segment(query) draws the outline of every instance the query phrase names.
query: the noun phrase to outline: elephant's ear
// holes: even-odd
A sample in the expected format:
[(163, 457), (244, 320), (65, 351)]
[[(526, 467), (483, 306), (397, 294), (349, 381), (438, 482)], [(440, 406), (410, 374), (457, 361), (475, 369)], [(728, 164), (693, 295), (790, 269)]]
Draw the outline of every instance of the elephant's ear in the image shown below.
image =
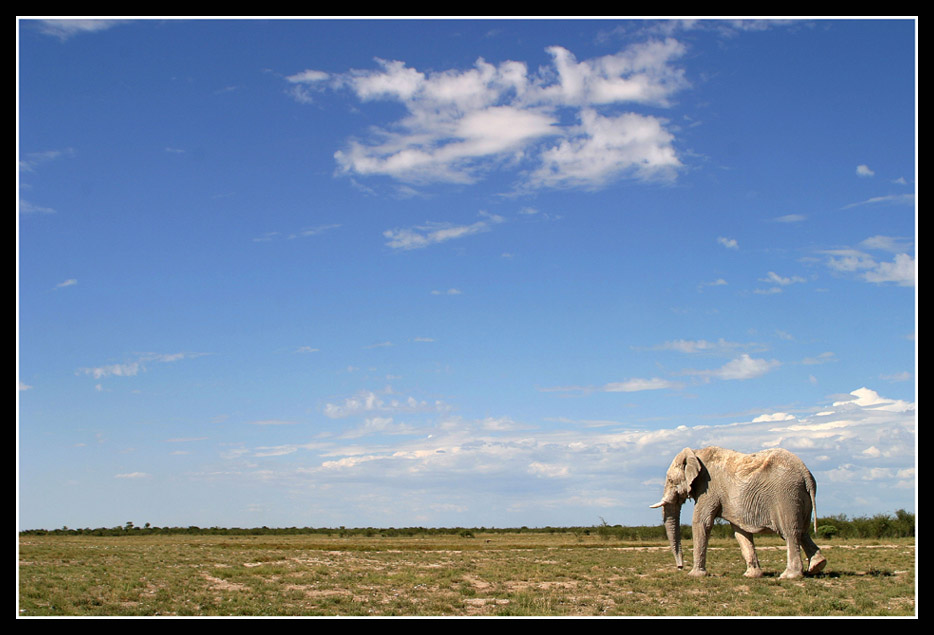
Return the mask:
[(699, 460), (691, 448), (686, 448), (679, 454), (678, 463), (682, 467), (683, 476), (683, 480), (679, 485), (679, 493), (686, 498), (690, 495), (691, 489), (694, 481), (701, 472), (701, 465)]
[(694, 481), (701, 472), (701, 465), (699, 460), (691, 448), (685, 448), (686, 455), (685, 462), (685, 479), (689, 486), (693, 484)]

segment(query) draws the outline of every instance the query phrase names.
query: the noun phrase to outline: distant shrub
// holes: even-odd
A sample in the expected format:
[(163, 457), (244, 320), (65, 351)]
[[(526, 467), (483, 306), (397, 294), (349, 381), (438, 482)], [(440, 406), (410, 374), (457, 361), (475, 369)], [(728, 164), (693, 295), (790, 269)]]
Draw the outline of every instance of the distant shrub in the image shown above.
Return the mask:
[[(302, 527), (272, 528), (264, 526), (256, 528), (189, 527), (154, 527), (147, 523), (140, 527), (128, 521), (125, 525), (109, 528), (87, 528), (33, 529), (21, 531), (21, 535), (81, 535), (104, 536), (149, 535), (286, 535), (305, 534), (338, 535), (342, 537), (362, 536), (407, 537), (434, 535), (457, 535), (463, 537), (474, 537), (477, 532), (494, 531), (501, 533), (553, 533), (566, 532), (581, 536), (595, 535), (607, 540), (639, 541), (666, 540), (664, 525), (638, 526), (610, 525), (602, 519), (596, 526), (550, 527), (530, 528), (526, 526), (516, 528), (412, 527), (379, 529), (371, 527), (359, 528), (338, 527), (324, 528)], [(818, 536), (822, 538), (872, 538), (915, 537), (915, 514), (899, 509), (894, 516), (880, 513), (870, 517), (849, 518), (845, 515), (823, 517), (818, 520)], [(731, 538), (733, 533), (729, 523), (718, 521), (713, 527), (712, 538)], [(687, 524), (682, 526), (682, 540), (692, 540), (692, 526)]]
[(832, 525), (822, 525), (817, 527), (817, 536), (821, 538), (829, 540), (835, 535), (837, 534), (838, 530), (836, 526)]

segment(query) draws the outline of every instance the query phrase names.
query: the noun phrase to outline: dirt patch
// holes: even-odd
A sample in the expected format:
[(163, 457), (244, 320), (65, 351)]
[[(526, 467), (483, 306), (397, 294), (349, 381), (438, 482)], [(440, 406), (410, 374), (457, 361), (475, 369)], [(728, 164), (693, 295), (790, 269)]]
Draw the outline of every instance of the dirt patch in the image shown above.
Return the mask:
[(247, 590), (248, 587), (240, 583), (236, 583), (221, 579), (204, 572), (202, 572), (200, 576), (208, 582), (212, 590), (235, 591), (242, 591)]

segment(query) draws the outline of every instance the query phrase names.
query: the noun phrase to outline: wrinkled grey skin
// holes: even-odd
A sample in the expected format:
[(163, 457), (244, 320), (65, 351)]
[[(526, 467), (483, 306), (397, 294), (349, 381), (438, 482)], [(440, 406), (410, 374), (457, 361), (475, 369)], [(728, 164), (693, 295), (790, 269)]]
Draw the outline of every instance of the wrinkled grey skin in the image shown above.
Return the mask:
[(808, 533), (812, 512), (816, 531), (816, 483), (811, 473), (798, 457), (784, 449), (770, 449), (750, 455), (716, 447), (695, 450), (686, 447), (673, 459), (666, 476), (666, 486), (662, 499), (651, 507), (662, 507), (667, 535), (679, 570), (683, 567), (680, 530), (680, 508), (689, 497), (695, 500), (692, 526), (694, 547), (692, 576), (706, 576), (706, 553), (710, 532), (716, 518), (723, 518), (731, 524), (747, 565), (746, 577), (759, 577), (763, 575), (755, 551), (753, 535), (759, 533), (777, 533), (787, 542), (787, 566), (780, 578), (796, 578), (805, 574), (800, 551), (803, 547), (808, 560), (807, 573), (816, 574), (824, 568), (826, 560)]

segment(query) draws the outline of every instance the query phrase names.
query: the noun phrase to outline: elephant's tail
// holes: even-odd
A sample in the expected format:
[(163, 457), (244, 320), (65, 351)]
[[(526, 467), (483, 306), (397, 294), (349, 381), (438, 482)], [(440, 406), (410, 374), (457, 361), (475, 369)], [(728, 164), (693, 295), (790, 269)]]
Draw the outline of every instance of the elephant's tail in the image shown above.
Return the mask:
[(813, 514), (813, 518), (814, 530), (815, 536), (817, 536), (817, 526), (818, 520), (816, 504), (816, 492), (812, 491), (811, 493)]
[(807, 484), (807, 488), (811, 499), (814, 531), (815, 537), (817, 534), (817, 526), (818, 520), (816, 504), (816, 483), (812, 475)]

